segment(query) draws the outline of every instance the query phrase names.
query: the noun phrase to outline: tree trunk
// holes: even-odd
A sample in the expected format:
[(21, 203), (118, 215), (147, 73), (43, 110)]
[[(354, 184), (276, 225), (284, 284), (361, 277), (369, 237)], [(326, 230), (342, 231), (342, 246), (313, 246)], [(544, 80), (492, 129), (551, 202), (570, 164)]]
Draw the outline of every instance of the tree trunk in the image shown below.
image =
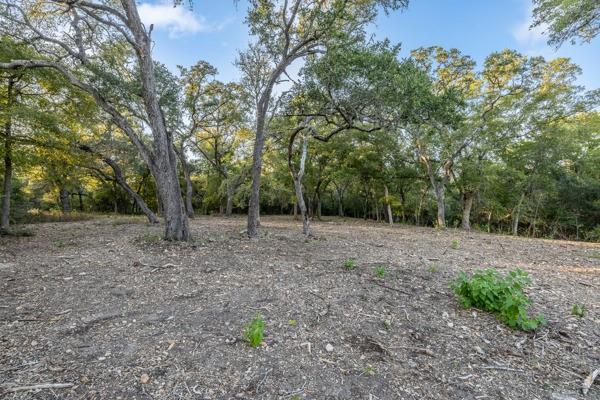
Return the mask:
[(180, 149), (177, 154), (179, 157), (182, 167), (182, 169), (186, 186), (185, 197), (185, 209), (188, 217), (193, 219), (194, 215), (194, 211), (192, 202), (193, 198), (193, 184), (192, 184), (190, 167), (185, 157), (184, 149)]
[(471, 229), (470, 219), (471, 211), (475, 193), (471, 191), (464, 192), (464, 199), (462, 219), (461, 226), (462, 229), (469, 230)]
[(518, 229), (521, 210), (521, 206), (525, 196), (525, 193), (523, 192), (520, 197), (518, 202), (514, 210), (513, 211), (512, 232), (513, 236), (518, 236)]
[(164, 239), (169, 240), (188, 240), (190, 237), (189, 233), (188, 220), (181, 192), (177, 171), (177, 157), (175, 152), (171, 133), (167, 131), (166, 120), (160, 107), (156, 87), (156, 77), (154, 69), (154, 62), (151, 55), (152, 41), (140, 19), (135, 0), (121, 0), (127, 19), (127, 23), (133, 34), (137, 44), (136, 53), (140, 69), (141, 92), (149, 124), (152, 131), (154, 154), (150, 157), (149, 168), (155, 180), (164, 211), (165, 223)]
[(320, 221), (322, 218), (322, 202), (320, 194), (317, 198), (316, 214), (316, 218)]
[(12, 122), (10, 109), (12, 102), (13, 79), (9, 76), (8, 80), (7, 95), (7, 106), (8, 110), (7, 120), (5, 124), (4, 157), (4, 173), (2, 207), (2, 213), (0, 219), (0, 231), (6, 231), (9, 229), (10, 221), (10, 206), (12, 191), (12, 175), (13, 171), (12, 162)]
[(419, 199), (419, 204), (417, 209), (415, 213), (415, 223), (418, 227), (419, 226), (421, 225), (421, 221), (420, 219), (425, 198), (428, 192), (428, 188), (424, 187), (421, 191), (421, 195)]
[(233, 203), (233, 198), (235, 189), (234, 185), (230, 182), (226, 180), (226, 205), (225, 216), (227, 217), (231, 217), (232, 213)]
[[(304, 173), (306, 160), (308, 152), (308, 136), (304, 135), (303, 140), (301, 154), (300, 164), (298, 172), (294, 172), (291, 161), (289, 165), (294, 183), (294, 187), (298, 206), (299, 207), (303, 225), (303, 234), (307, 236), (310, 234), (310, 222), (305, 201), (304, 200), (302, 184), (302, 180)], [(290, 147), (289, 160), (291, 160), (291, 151), (293, 144), (293, 140), (291, 140)]]
[(78, 192), (79, 207), (79, 211), (82, 212), (84, 211), (83, 200), (83, 194), (81, 189), (79, 189)]
[(123, 177), (122, 172), (119, 166), (111, 159), (104, 157), (103, 159), (111, 168), (113, 170), (116, 182), (131, 196), (135, 203), (147, 217), (150, 223), (160, 223), (157, 217), (147, 205), (140, 195), (131, 188)]
[(389, 199), (389, 193), (387, 185), (384, 185), (384, 189), (386, 217), (389, 224), (391, 227), (393, 224), (393, 217), (391, 205)]
[(59, 193), (60, 203), (62, 212), (67, 214), (71, 212), (72, 211), (69, 191), (65, 188), (61, 187)]
[(126, 181), (120, 167), (114, 160), (109, 157), (105, 156), (86, 145), (80, 144), (79, 148), (84, 151), (95, 155), (101, 158), (103, 162), (109, 166), (113, 170), (114, 178), (109, 178), (122, 187), (131, 197), (135, 206), (139, 207), (142, 212), (146, 215), (150, 223), (160, 223), (154, 212), (150, 209), (143, 199), (139, 194), (141, 187), (136, 191), (133, 190)]
[(295, 192), (302, 220), (303, 226), (303, 235), (309, 235), (310, 231), (310, 224), (306, 205), (303, 197), (302, 186), (302, 182), (298, 179), (294, 179), (294, 184)]
[(443, 182), (435, 182), (435, 186), (434, 186), (437, 205), (437, 215), (436, 226), (439, 228), (446, 228), (445, 213), (445, 186)]
[(256, 237), (258, 234), (258, 228), (260, 224), (260, 185), (262, 170), (262, 159), (265, 137), (265, 126), (266, 108), (259, 106), (257, 113), (256, 131), (256, 135), (253, 152), (252, 177), (252, 182), (251, 189), (248, 212), (247, 229), (247, 233), (249, 237)]
[(112, 184), (113, 200), (113, 210), (114, 214), (118, 214), (118, 198), (117, 183), (113, 180)]
[(339, 187), (334, 183), (336, 191), (338, 203), (338, 216), (340, 217), (344, 217), (343, 197), (343, 191), (341, 187)]

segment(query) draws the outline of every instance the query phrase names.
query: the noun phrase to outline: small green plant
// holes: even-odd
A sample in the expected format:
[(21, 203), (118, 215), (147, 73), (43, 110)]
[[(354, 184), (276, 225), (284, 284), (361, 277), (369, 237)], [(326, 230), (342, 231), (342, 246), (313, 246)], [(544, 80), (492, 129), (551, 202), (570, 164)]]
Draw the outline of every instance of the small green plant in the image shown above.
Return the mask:
[(455, 250), (459, 249), (460, 245), (459, 241), (456, 239), (454, 239), (451, 244), (451, 248)]
[(587, 310), (585, 306), (581, 304), (574, 304), (572, 307), (572, 315), (575, 316), (582, 318), (587, 314)]
[(386, 272), (387, 272), (385, 266), (379, 266), (375, 268), (375, 274), (380, 278), (385, 278)]
[(390, 330), (392, 326), (392, 321), (390, 319), (386, 319), (381, 322), (386, 330)]
[(288, 325), (292, 327), (298, 326), (297, 325), (297, 321), (293, 319), (291, 319), (288, 321)]
[(487, 311), (495, 313), (501, 321), (505, 322), (508, 326), (526, 331), (535, 329), (546, 320), (541, 315), (531, 319), (527, 314), (527, 308), (530, 303), (529, 298), (524, 294), (523, 289), (531, 281), (527, 273), (518, 268), (508, 273), (507, 277), (501, 277), (495, 269), (478, 270), (470, 277), (462, 271), (458, 278), (450, 285), (458, 297), (461, 305), (466, 308), (475, 307)]
[(65, 242), (62, 240), (58, 240), (54, 242), (54, 245), (59, 248), (61, 248), (65, 247)]
[(349, 259), (345, 261), (343, 265), (346, 270), (352, 270), (356, 267), (355, 262), (353, 259)]
[(363, 369), (363, 373), (364, 375), (371, 376), (375, 374), (375, 372), (374, 368), (371, 364), (367, 364)]
[(438, 270), (438, 268), (436, 264), (433, 264), (429, 266), (428, 269), (427, 269), (429, 273), (436, 273)]
[(262, 343), (264, 336), (264, 329), (265, 323), (260, 314), (257, 314), (253, 320), (246, 326), (243, 334), (244, 338), (251, 346), (256, 348)]
[(143, 244), (155, 244), (159, 243), (162, 239), (162, 238), (159, 234), (150, 232), (145, 232), (145, 233), (137, 238), (137, 242)]

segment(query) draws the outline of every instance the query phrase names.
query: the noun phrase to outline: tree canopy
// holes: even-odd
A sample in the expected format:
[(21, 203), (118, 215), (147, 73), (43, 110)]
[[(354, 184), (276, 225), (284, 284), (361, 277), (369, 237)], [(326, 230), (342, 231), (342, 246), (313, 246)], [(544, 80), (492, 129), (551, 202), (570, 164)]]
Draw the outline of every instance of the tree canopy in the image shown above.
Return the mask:
[[(366, 35), (378, 12), (395, 12), (408, 6), (407, 1), (250, 1), (246, 21), (252, 40), (238, 55), (239, 82), (217, 81), (217, 69), (206, 60), (172, 71), (152, 58), (152, 27), (142, 24), (134, 1), (0, 1), (0, 109), (3, 204), (2, 231), (45, 212), (108, 212), (144, 214), (152, 224), (165, 220), (165, 238), (176, 240), (189, 239), (188, 218), (209, 213), (248, 213), (248, 236), (258, 236), (261, 212), (300, 214), (306, 235), (311, 235), (310, 219), (338, 216), (446, 227), (458, 227), (527, 236), (600, 240), (600, 113), (600, 92), (577, 85), (580, 68), (567, 58), (546, 59), (503, 48), (489, 54), (481, 65), (460, 50), (434, 46), (414, 49), (401, 58), (400, 45)], [(550, 43), (557, 45), (570, 40), (590, 41), (598, 32), (600, 7), (594, 1), (535, 0), (534, 25), (548, 28)], [(297, 77), (288, 70), (295, 61), (302, 65)]]

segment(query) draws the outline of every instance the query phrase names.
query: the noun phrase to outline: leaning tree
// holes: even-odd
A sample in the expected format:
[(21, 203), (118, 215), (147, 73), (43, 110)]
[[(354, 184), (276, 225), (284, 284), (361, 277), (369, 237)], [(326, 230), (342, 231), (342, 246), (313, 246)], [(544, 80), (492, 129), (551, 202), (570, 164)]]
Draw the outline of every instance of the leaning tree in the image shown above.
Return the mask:
[(33, 46), (41, 56), (34, 59), (15, 59), (0, 63), (0, 70), (19, 70), (27, 68), (48, 68), (56, 70), (66, 77), (71, 84), (90, 95), (117, 127), (123, 131), (139, 152), (155, 180), (165, 217), (165, 240), (185, 240), (189, 238), (188, 219), (181, 194), (177, 170), (177, 158), (173, 144), (173, 135), (168, 126), (157, 86), (156, 66), (152, 56), (152, 25), (146, 27), (140, 19), (135, 0), (84, 0), (80, 1), (64, 0), (25, 0), (18, 2), (11, 0), (0, 0), (0, 33)]

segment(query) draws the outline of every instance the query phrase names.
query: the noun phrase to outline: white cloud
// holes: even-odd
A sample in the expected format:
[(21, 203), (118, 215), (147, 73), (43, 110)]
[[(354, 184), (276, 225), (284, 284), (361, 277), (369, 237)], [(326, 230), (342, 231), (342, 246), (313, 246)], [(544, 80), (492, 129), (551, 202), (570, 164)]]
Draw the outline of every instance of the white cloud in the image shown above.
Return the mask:
[(532, 13), (533, 15), (533, 6), (529, 1), (526, 11), (526, 15), (523, 20), (512, 29), (512, 35), (519, 44), (523, 46), (535, 46), (544, 43), (547, 39), (544, 34), (546, 30), (547, 26), (541, 25), (531, 28), (530, 28), (533, 22)]
[(187, 8), (182, 6), (175, 7), (169, 2), (162, 2), (157, 4), (144, 3), (139, 6), (138, 11), (141, 19), (147, 26), (154, 24), (155, 29), (167, 29), (171, 37), (176, 37), (184, 34), (204, 32), (213, 30), (206, 22), (204, 17), (195, 14)]

